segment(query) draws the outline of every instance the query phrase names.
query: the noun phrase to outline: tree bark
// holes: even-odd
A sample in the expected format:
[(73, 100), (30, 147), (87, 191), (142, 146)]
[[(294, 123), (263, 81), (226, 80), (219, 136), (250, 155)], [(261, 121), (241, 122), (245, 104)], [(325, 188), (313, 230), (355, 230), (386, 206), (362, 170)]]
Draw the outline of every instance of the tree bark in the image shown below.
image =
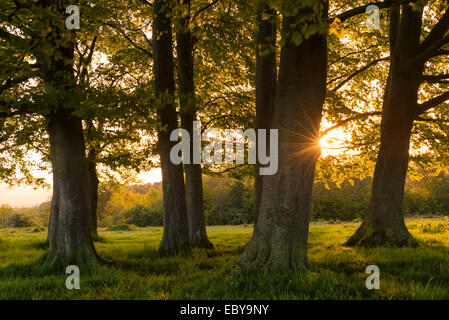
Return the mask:
[(96, 163), (94, 159), (89, 155), (87, 159), (88, 182), (89, 204), (89, 226), (91, 235), (93, 239), (98, 239), (98, 217), (97, 213), (98, 205), (98, 193), (99, 181), (96, 168)]
[[(190, 17), (190, 0), (185, 0), (181, 3), (186, 6), (189, 14), (183, 15), (180, 19), (180, 30), (176, 33), (177, 43), (178, 84), (181, 114), (181, 124), (184, 129), (188, 131), (191, 137), (193, 137), (193, 122), (196, 118), (195, 90), (194, 83), (194, 64), (192, 35), (189, 27)], [(187, 213), (189, 226), (190, 243), (192, 247), (212, 249), (213, 247), (207, 236), (206, 230), (204, 208), (204, 202), (202, 180), (202, 173), (201, 164), (193, 164), (193, 139), (190, 139), (190, 164), (184, 164), (185, 173)]]
[(419, 45), (421, 30), (421, 24), (422, 12), (415, 11), (406, 4), (402, 9), (402, 16), (399, 21), (399, 8), (393, 8), (392, 17), (390, 24), (391, 57), (390, 62), (390, 72), (384, 96), (382, 114), (380, 147), (374, 172), (372, 192), (368, 211), (361, 225), (354, 235), (345, 244), (349, 246), (358, 246), (371, 247), (383, 245), (417, 247), (417, 242), (408, 231), (404, 222), (403, 209), (404, 188), (408, 166), (410, 141), (417, 105), (418, 91), (424, 66), (424, 62), (405, 68), (405, 62), (410, 60), (416, 52)]
[[(281, 51), (279, 82), (276, 95), (272, 127), (279, 130), (279, 164), (277, 174), (263, 177), (262, 195), (258, 219), (253, 235), (238, 263), (236, 268), (251, 269), (292, 269), (305, 270), (308, 266), (306, 253), (310, 215), (311, 197), (316, 161), (320, 153), (318, 142), (319, 131), (326, 88), (327, 62), (327, 36), (323, 33), (316, 33), (296, 46), (289, 37)], [(302, 14), (311, 12), (302, 8), (297, 16), (283, 16), (283, 31), (287, 33)], [(323, 13), (323, 17), (327, 17), (327, 7)]]
[(155, 0), (153, 4), (154, 15), (153, 22), (153, 53), (155, 84), (155, 91), (160, 121), (158, 129), (158, 144), (160, 155), (162, 176), (164, 211), (164, 231), (159, 250), (160, 254), (167, 255), (190, 252), (189, 230), (187, 216), (185, 188), (182, 164), (177, 165), (173, 164), (170, 158), (170, 150), (176, 143), (169, 140), (172, 131), (178, 128), (177, 117), (174, 100), (173, 50), (171, 20), (172, 10), (170, 1), (160, 0)]
[[(257, 129), (270, 129), (272, 121), (276, 89), (277, 79), (276, 48), (276, 22), (274, 21), (276, 13), (275, 11), (265, 7), (257, 12), (257, 20), (258, 26), (256, 56), (256, 125)], [(258, 157), (255, 167), (255, 192), (254, 215), (254, 221), (256, 225), (259, 210), (262, 192), (263, 178), (259, 173), (260, 165)], [(267, 142), (269, 146), (269, 135), (267, 135)], [(270, 18), (266, 20), (265, 15)]]
[(48, 132), (50, 139), (51, 157), (53, 169), (53, 195), (51, 207), (51, 215), (48, 234), (49, 250), (46, 262), (57, 268), (64, 267), (68, 265), (87, 266), (97, 263), (99, 259), (97, 255), (90, 236), (88, 208), (89, 203), (87, 189), (87, 166), (85, 156), (85, 147), (81, 119), (73, 116), (68, 112), (61, 111), (48, 116)]

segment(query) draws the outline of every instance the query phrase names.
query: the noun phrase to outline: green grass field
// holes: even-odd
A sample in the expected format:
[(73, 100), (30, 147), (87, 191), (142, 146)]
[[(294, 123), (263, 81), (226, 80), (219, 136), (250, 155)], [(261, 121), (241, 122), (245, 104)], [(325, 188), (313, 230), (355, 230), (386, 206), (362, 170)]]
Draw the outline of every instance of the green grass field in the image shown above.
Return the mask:
[[(55, 273), (43, 268), (40, 263), (46, 251), (45, 240), (46, 232), (33, 229), (0, 229), (0, 299), (449, 299), (449, 223), (436, 219), (427, 220), (409, 219), (407, 225), (420, 244), (419, 249), (393, 248), (356, 249), (343, 247), (342, 243), (355, 231), (357, 223), (328, 224), (324, 223), (312, 223), (309, 240), (309, 259), (315, 270), (303, 275), (293, 272), (242, 273), (230, 275), (232, 267), (252, 234), (252, 226), (224, 226), (208, 228), (210, 239), (216, 247), (216, 251), (195, 250), (192, 257), (159, 258), (156, 252), (162, 233), (162, 228), (145, 228), (132, 231), (107, 231), (100, 228), (101, 240), (95, 243), (101, 257), (116, 263), (111, 266), (103, 266), (91, 271), (81, 270), (81, 290), (68, 290), (65, 286), (66, 273)], [(365, 268), (372, 264), (380, 266), (380, 290), (367, 290), (365, 286)]]

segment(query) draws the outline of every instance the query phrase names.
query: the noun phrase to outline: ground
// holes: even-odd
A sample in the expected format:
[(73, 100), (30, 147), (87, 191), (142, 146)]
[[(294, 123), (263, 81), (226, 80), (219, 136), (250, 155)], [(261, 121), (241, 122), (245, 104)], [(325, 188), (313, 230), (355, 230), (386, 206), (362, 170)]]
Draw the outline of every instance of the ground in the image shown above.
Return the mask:
[[(81, 290), (67, 290), (64, 282), (68, 275), (63, 272), (53, 273), (41, 267), (40, 262), (46, 251), (45, 242), (45, 231), (34, 228), (22, 229), (0, 229), (0, 299), (449, 299), (449, 224), (435, 219), (424, 220), (415, 218), (407, 220), (407, 224), (412, 234), (419, 242), (419, 248), (378, 248), (368, 249), (342, 247), (343, 242), (357, 229), (358, 223), (312, 223), (310, 232), (308, 256), (314, 270), (304, 275), (292, 272), (279, 273), (237, 274), (230, 276), (232, 268), (252, 234), (252, 226), (226, 226), (208, 227), (209, 238), (216, 247), (216, 251), (194, 250), (192, 258), (159, 258), (156, 253), (162, 234), (162, 228), (141, 228), (131, 231), (108, 231), (100, 229), (100, 241), (96, 242), (96, 247), (100, 255), (107, 260), (116, 262), (111, 266), (103, 266), (93, 271), (81, 270)], [(365, 286), (365, 268), (372, 263), (380, 268), (380, 290), (367, 290)]]

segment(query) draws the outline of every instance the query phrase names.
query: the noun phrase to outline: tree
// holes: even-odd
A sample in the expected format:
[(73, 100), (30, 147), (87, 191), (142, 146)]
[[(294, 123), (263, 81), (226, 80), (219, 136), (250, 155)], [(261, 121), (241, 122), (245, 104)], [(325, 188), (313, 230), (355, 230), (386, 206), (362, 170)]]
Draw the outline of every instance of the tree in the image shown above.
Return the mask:
[(33, 65), (29, 64), (33, 71), (28, 78), (17, 81), (17, 85), (31, 78), (41, 79), (40, 94), (37, 89), (22, 97), (23, 104), (19, 107), (8, 103), (10, 112), (15, 110), (27, 113), (38, 113), (45, 117), (47, 131), (50, 139), (51, 159), (53, 171), (53, 192), (49, 230), (49, 252), (45, 262), (55, 267), (61, 267), (69, 264), (86, 265), (96, 264), (100, 260), (96, 252), (89, 232), (87, 182), (87, 166), (82, 121), (75, 111), (80, 108), (80, 96), (73, 73), (76, 33), (65, 28), (65, 10), (71, 3), (64, 1), (53, 4), (41, 2), (19, 3), (15, 1), (7, 1), (6, 10), (2, 10), (2, 22), (6, 23), (8, 29), (1, 28), (2, 49), (6, 51), (11, 50), (26, 59), (37, 61)]
[(423, 74), (426, 64), (431, 58), (439, 55), (439, 51), (445, 44), (449, 43), (449, 9), (444, 13), (422, 42), (420, 37), (424, 36), (422, 24), (424, 6), (404, 4), (400, 6), (395, 5), (391, 10), (390, 25), (390, 69), (383, 101), (380, 146), (374, 174), (372, 193), (368, 212), (361, 226), (351, 238), (347, 241), (347, 245), (372, 246), (382, 245), (405, 246), (416, 246), (417, 242), (410, 234), (405, 225), (403, 215), (403, 205), (404, 187), (408, 165), (410, 141), (413, 125), (419, 115), (449, 100), (449, 92), (445, 92), (436, 97), (422, 103), (418, 102), (419, 89), (427, 76)]
[(326, 89), (327, 59), (327, 15), (328, 5), (326, 1), (319, 1), (313, 4), (307, 4), (297, 1), (293, 1), (280, 8), (283, 15), (282, 31), (285, 38), (281, 51), (278, 86), (276, 94), (272, 128), (279, 129), (279, 168), (277, 174), (263, 178), (262, 195), (257, 223), (252, 237), (236, 267), (243, 268), (294, 269), (306, 270), (307, 266), (307, 243), (312, 189), (316, 161), (319, 155), (319, 149), (317, 141)]
[(170, 0), (155, 0), (153, 4), (153, 50), (156, 102), (158, 106), (158, 112), (160, 119), (160, 124), (158, 128), (158, 144), (160, 155), (162, 174), (164, 209), (164, 232), (159, 251), (162, 255), (190, 252), (189, 230), (187, 216), (186, 197), (182, 164), (174, 164), (170, 158), (170, 152), (175, 143), (170, 140), (170, 133), (178, 128), (178, 123), (174, 100), (174, 94), (175, 86), (173, 73), (174, 69), (173, 60), (172, 22), (172, 5)]
[[(178, 30), (176, 34), (177, 46), (178, 86), (181, 111), (181, 125), (189, 134), (193, 138), (193, 123), (196, 119), (196, 111), (194, 77), (194, 58), (193, 54), (194, 48), (194, 42), (190, 28), (191, 17), (190, 12), (191, 9), (190, 0), (179, 1), (179, 23)], [(190, 156), (189, 163), (184, 165), (185, 172), (186, 194), (190, 241), (191, 246), (210, 249), (214, 247), (207, 237), (205, 223), (203, 189), (201, 164), (193, 162), (193, 149), (194, 151), (193, 139), (190, 139)]]

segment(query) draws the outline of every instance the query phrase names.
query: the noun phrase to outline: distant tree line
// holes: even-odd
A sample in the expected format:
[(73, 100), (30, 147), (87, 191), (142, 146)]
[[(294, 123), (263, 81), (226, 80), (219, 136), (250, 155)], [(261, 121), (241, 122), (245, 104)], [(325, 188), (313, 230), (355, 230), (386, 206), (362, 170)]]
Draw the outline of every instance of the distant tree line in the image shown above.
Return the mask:
[[(163, 226), (163, 208), (161, 183), (140, 185), (100, 185), (99, 202), (99, 227), (117, 227), (123, 225), (133, 225), (137, 227), (158, 226)], [(203, 176), (203, 183), (205, 214), (206, 225), (237, 225), (254, 223), (254, 180), (249, 178), (242, 180), (230, 178)], [(372, 184), (372, 178), (368, 177), (363, 179), (347, 180), (338, 185), (334, 182), (325, 183), (317, 181), (314, 186), (312, 200), (312, 221), (322, 220), (331, 221), (350, 221), (363, 219), (369, 204), (369, 197)], [(405, 188), (404, 215), (449, 215), (449, 176), (445, 174), (427, 175), (418, 181), (408, 179)], [(1, 205), (0, 210), (0, 228), (46, 227), (48, 223), (50, 204), (46, 202), (33, 208), (15, 209), (7, 205)]]

